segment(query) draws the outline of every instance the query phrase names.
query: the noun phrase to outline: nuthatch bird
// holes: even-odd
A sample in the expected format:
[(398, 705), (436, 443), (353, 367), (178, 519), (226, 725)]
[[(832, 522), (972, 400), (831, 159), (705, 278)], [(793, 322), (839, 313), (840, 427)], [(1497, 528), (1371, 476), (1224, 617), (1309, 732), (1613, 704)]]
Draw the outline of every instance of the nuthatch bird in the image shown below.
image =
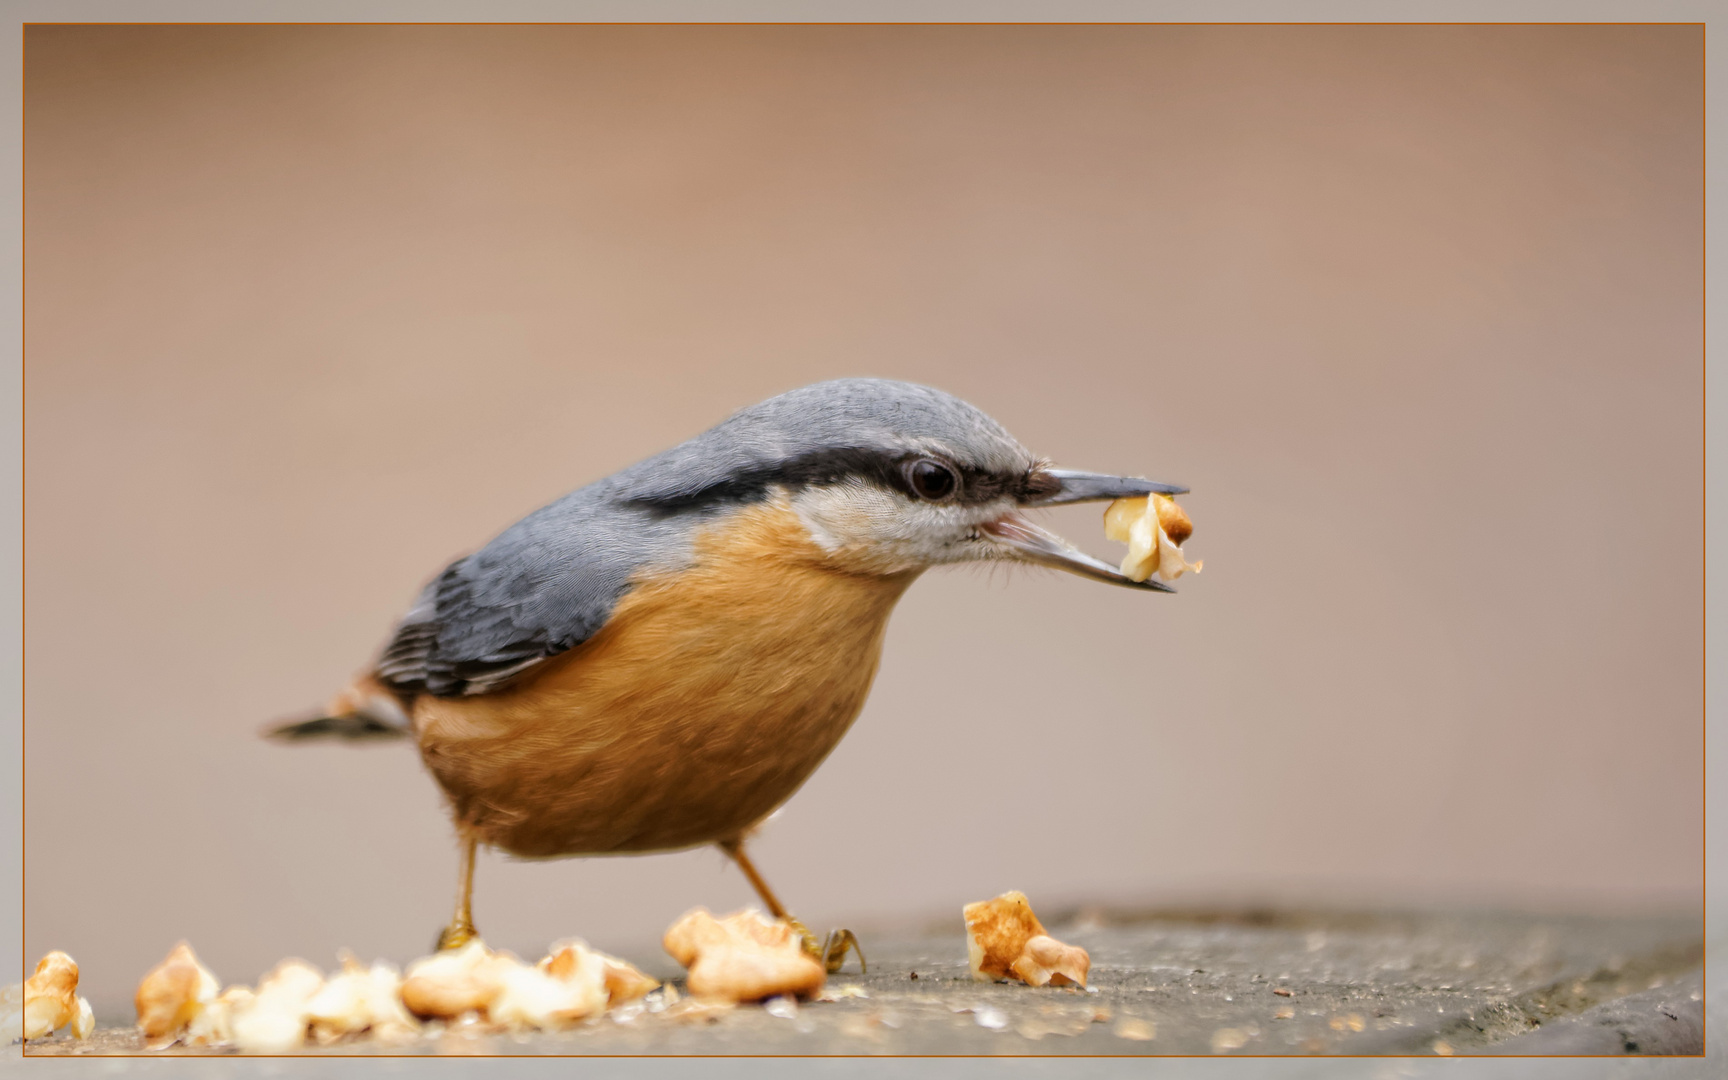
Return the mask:
[(411, 737), (447, 799), (462, 848), (457, 907), (439, 945), (454, 948), (475, 936), (470, 904), (476, 845), (534, 858), (670, 851), (714, 843), (736, 862), (774, 916), (791, 920), (811, 950), (837, 969), (852, 936), (838, 931), (823, 949), (784, 909), (745, 855), (744, 837), (794, 793), (836, 746), (862, 708), (878, 665), (887, 619), (903, 591), (931, 566), (985, 562), (1031, 563), (1148, 591), (1173, 591), (1154, 580), (1135, 582), (1024, 518), (1024, 509), (1186, 490), (1137, 478), (1052, 469), (976, 407), (934, 388), (877, 379), (844, 379), (804, 387), (756, 404), (683, 444), (583, 488), (527, 516), (472, 555), (456, 560), (422, 591), (376, 662), (316, 718), (273, 728), (275, 736)]

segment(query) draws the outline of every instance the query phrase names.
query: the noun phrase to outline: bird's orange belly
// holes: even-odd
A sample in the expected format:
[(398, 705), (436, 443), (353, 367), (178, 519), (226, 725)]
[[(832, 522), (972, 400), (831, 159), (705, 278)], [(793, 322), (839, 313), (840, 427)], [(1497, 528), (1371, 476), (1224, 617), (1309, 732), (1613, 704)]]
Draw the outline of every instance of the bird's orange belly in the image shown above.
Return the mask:
[(638, 579), (599, 632), (576, 649), (545, 662), (503, 691), (467, 698), (420, 698), (412, 709), (423, 759), (448, 796), (460, 831), (517, 855), (536, 857), (677, 849), (739, 835), (785, 802), (833, 749), (862, 707), (877, 667), (888, 615), (913, 575), (890, 578), (837, 572), (825, 565), (796, 517), (780, 502), (740, 511), (698, 538), (691, 569)]

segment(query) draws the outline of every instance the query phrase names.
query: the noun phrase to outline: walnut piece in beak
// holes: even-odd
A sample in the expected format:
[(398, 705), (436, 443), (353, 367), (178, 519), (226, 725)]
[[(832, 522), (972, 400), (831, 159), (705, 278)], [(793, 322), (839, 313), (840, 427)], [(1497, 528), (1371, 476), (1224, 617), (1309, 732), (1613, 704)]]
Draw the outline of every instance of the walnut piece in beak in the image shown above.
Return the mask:
[(1120, 573), (1134, 581), (1145, 581), (1155, 573), (1167, 581), (1174, 581), (1188, 571), (1201, 572), (1202, 562), (1188, 563), (1179, 546), (1193, 533), (1192, 523), (1182, 508), (1167, 496), (1154, 494), (1147, 497), (1118, 499), (1111, 504), (1104, 514), (1105, 534), (1108, 539), (1128, 543), (1129, 549), (1120, 566)]

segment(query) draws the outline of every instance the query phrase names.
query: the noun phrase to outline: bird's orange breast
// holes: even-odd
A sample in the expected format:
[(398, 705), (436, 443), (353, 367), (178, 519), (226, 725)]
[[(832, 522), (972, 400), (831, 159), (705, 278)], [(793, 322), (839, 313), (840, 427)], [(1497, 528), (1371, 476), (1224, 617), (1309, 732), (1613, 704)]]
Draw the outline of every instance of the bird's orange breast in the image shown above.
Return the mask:
[(675, 849), (738, 835), (786, 800), (831, 751), (861, 709), (876, 670), (888, 615), (915, 574), (884, 576), (848, 572), (831, 564), (783, 499), (738, 510), (697, 534), (689, 569), (638, 577), (601, 630), (577, 648), (544, 662), (501, 691), (468, 698), (419, 698), (412, 711), (424, 760), (451, 800), (460, 830), (524, 857)]

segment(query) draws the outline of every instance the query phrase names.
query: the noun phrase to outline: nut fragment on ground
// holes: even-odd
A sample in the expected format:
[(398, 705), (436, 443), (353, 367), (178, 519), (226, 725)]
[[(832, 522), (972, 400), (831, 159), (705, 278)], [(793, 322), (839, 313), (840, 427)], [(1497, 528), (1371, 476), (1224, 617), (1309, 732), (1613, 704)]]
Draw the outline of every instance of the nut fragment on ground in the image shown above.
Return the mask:
[(402, 977), (392, 965), (378, 961), (368, 968), (351, 955), (343, 955), (343, 970), (329, 978), (306, 1005), (312, 1037), (321, 1045), (328, 1045), (346, 1036), (367, 1033), (374, 1039), (388, 1043), (403, 1043), (412, 1039), (419, 1033), (419, 1024), (402, 1003), (400, 995)]
[(311, 1021), (310, 1004), (324, 986), (324, 977), (318, 969), (299, 959), (289, 959), (281, 962), (260, 981), (253, 996), (235, 1009), (231, 1022), (233, 1041), (241, 1050), (256, 1053), (282, 1053), (303, 1046)]
[(180, 1037), (181, 1044), (196, 1047), (224, 1047), (234, 1044), (233, 1017), (237, 1011), (250, 1004), (254, 997), (252, 989), (241, 984), (225, 988), (216, 999), (204, 1003)]
[(73, 1037), (80, 1040), (88, 1038), (95, 1031), (95, 1022), (92, 1008), (87, 1000), (81, 996), (77, 998), (78, 1010), (77, 1014), (70, 1023), (69, 1030)]
[(1089, 955), (1085, 949), (1068, 945), (1046, 935), (1038, 935), (1028, 941), (1022, 954), (1010, 966), (1010, 971), (1021, 980), (1032, 986), (1055, 985), (1085, 985), (1089, 970)]
[(206, 1005), (218, 996), (219, 985), (214, 975), (199, 962), (189, 943), (182, 941), (175, 946), (164, 960), (143, 977), (134, 996), (139, 1030), (144, 1035), (147, 1049), (160, 1049), (173, 1044), (184, 1034)]
[(459, 949), (421, 959), (410, 966), (400, 988), (402, 1000), (409, 1010), (420, 1017), (454, 1020), (473, 1013), (490, 1024), (514, 1030), (560, 1030), (607, 1008), (612, 992), (609, 986), (616, 986), (620, 1002), (641, 995), (658, 985), (625, 962), (594, 951), (578, 940), (558, 943), (549, 955), (533, 966), (506, 952), (494, 952), (477, 939)]
[(1202, 562), (1187, 563), (1180, 546), (1192, 533), (1192, 523), (1180, 506), (1167, 496), (1155, 494), (1148, 497), (1118, 499), (1111, 504), (1104, 514), (1105, 534), (1108, 539), (1129, 544), (1129, 549), (1120, 566), (1120, 572), (1134, 581), (1146, 581), (1154, 572), (1167, 581), (1174, 581), (1188, 571), (1201, 572)]
[(663, 946), (674, 959), (688, 969), (687, 988), (693, 996), (729, 1002), (756, 1001), (779, 995), (812, 996), (822, 988), (826, 975), (823, 965), (803, 950), (801, 935), (784, 921), (770, 919), (756, 909), (744, 909), (718, 920), (704, 908), (696, 908), (679, 919), (664, 935)]
[(420, 1017), (453, 1020), (469, 1012), (484, 1012), (502, 989), (500, 977), (502, 969), (499, 958), (477, 937), (459, 949), (445, 951), (416, 961), (407, 968), (401, 988), (401, 1000), (411, 1012)]
[(40, 960), (32, 975), (22, 983), (9, 985), (0, 995), (0, 1042), (42, 1038), (63, 1027), (69, 1027), (76, 1038), (86, 1038), (94, 1021), (80, 1033), (80, 1027), (89, 1011), (88, 1002), (76, 995), (79, 978), (79, 967), (67, 953), (53, 950)]
[(578, 938), (554, 943), (549, 954), (536, 965), (552, 976), (565, 980), (594, 978), (596, 973), (605, 992), (607, 1004), (614, 1006), (642, 998), (661, 984), (624, 960), (593, 949)]
[(1024, 894), (1014, 889), (991, 900), (966, 905), (963, 912), (968, 938), (968, 959), (972, 978), (983, 981), (1014, 978), (1033, 986), (1085, 984), (1089, 972), (1089, 955), (1083, 948), (1066, 945), (1049, 936), (1035, 915)]
[(989, 980), (1007, 978), (1012, 963), (1019, 958), (1031, 938), (1045, 933), (1024, 894), (1016, 890), (1002, 894), (993, 900), (968, 904), (962, 910), (968, 934), (969, 967), (974, 979)]
[(515, 1030), (561, 1030), (598, 1011), (604, 1011), (606, 1001), (603, 983), (598, 980), (565, 980), (557, 978), (536, 967), (519, 962), (512, 962), (498, 967), (499, 991), (487, 1007), (486, 1016), (494, 1023)]

